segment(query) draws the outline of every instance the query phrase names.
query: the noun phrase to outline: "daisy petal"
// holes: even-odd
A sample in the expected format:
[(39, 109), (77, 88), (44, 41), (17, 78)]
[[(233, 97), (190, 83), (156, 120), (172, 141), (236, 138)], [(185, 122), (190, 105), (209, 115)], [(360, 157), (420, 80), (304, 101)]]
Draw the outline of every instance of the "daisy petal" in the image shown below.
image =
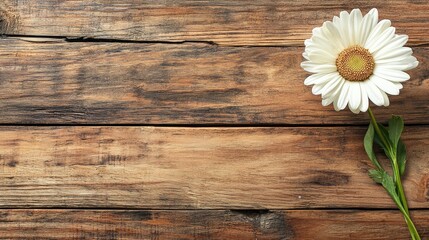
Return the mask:
[(322, 104), (323, 106), (327, 106), (331, 104), (333, 102), (333, 98), (329, 98), (325, 99), (322, 99)]
[(345, 82), (345, 81), (341, 76), (340, 81), (340, 83), (339, 84), (332, 93), (329, 94), (329, 97), (323, 98), (322, 101), (322, 105), (326, 106), (332, 103), (334, 103), (334, 109), (338, 111), (339, 111), (338, 107), (337, 106), (338, 98), (343, 86)]
[[(380, 67), (385, 68), (395, 69), (405, 71), (415, 68), (418, 66), (419, 62), (414, 56), (409, 56), (407, 57), (402, 59), (398, 61), (396, 61), (389, 66), (389, 63), (382, 63), (380, 65), (379, 63)], [(404, 68), (401, 68), (397, 66), (393, 67), (395, 63), (399, 65)], [(386, 66), (388, 67), (385, 67)]]
[(339, 43), (338, 46), (341, 46), (342, 50), (343, 49), (349, 46), (348, 40), (344, 38), (343, 35), (341, 24), (341, 21), (339, 17), (335, 16), (332, 21), (334, 28), (337, 29), (339, 38), (337, 39)]
[(382, 48), (380, 48), (373, 53), (375, 59), (377, 59), (377, 57), (382, 56), (387, 53), (393, 50), (394, 49), (400, 48), (404, 46), (408, 39), (408, 36), (406, 35), (397, 35), (392, 39)]
[(408, 62), (410, 57), (411, 57), (411, 54), (407, 55), (405, 55), (394, 58), (385, 59), (379, 60), (375, 60), (375, 65), (378, 66), (382, 64), (389, 64), (393, 63), (396, 64), (400, 64), (404, 62)]
[(394, 36), (395, 32), (395, 28), (394, 27), (390, 27), (383, 31), (383, 33), (376, 37), (378, 39), (376, 39), (369, 44), (367, 44), (367, 48), (369, 51), (369, 52), (373, 53), (378, 50), (382, 48), (391, 41)]
[(385, 59), (391, 59), (403, 56), (407, 57), (412, 54), (412, 49), (408, 47), (400, 47), (402, 48), (390, 49), (390, 51), (382, 55), (379, 53), (373, 56), (376, 62)]
[(373, 75), (370, 79), (379, 89), (391, 95), (397, 95), (399, 94), (399, 90), (395, 84), (390, 81), (386, 80), (375, 75)]
[(321, 27), (315, 27), (314, 29), (313, 27), (312, 33), (313, 35), (317, 35), (321, 34), (321, 30), (322, 32)]
[(307, 52), (303, 52), (302, 56), (307, 60), (309, 60), (308, 53)]
[(375, 8), (373, 8), (366, 14), (369, 15), (372, 20), (372, 22), (371, 20), (372, 24), (371, 29), (372, 29), (377, 25), (378, 21), (378, 10)]
[(346, 45), (344, 44), (342, 39), (338, 30), (335, 25), (331, 22), (328, 21), (324, 23), (322, 28), (323, 32), (329, 40), (330, 39), (335, 45), (339, 46), (339, 48), (344, 49)]
[(335, 93), (342, 85), (344, 81), (344, 80), (340, 75), (336, 75), (338, 76), (336, 77), (328, 83), (326, 84), (322, 90), (322, 98), (326, 98)]
[(320, 73), (311, 75), (305, 79), (304, 84), (307, 85), (320, 84), (330, 81), (338, 75), (337, 71), (333, 73), (327, 73), (329, 74), (324, 73)]
[(376, 67), (374, 70), (374, 75), (385, 79), (390, 81), (397, 82), (403, 82), (409, 80), (410, 78), (409, 74), (406, 73), (402, 71), (394, 69), (390, 69), (386, 68)]
[(310, 59), (310, 61), (312, 61), (316, 63), (324, 63), (335, 64), (336, 55), (335, 57), (333, 54), (323, 50), (319, 49), (317, 50), (311, 51), (308, 55)]
[(397, 82), (393, 82), (393, 83), (399, 90), (403, 89), (403, 85), (402, 84)]
[(315, 84), (312, 88), (312, 93), (315, 95), (320, 95), (323, 88), (326, 84), (327, 83), (323, 83), (321, 84)]
[(382, 34), (382, 32), (392, 25), (390, 20), (388, 20), (384, 19), (377, 24), (371, 32), (366, 41), (364, 47), (368, 49), (368, 45), (372, 45), (373, 43), (374, 40), (375, 42), (378, 38), (377, 37)]
[(348, 104), (350, 111), (351, 109), (351, 113), (352, 112), (355, 114), (359, 114), (360, 112), (359, 107), (355, 109), (350, 106), (350, 102), (349, 101), (349, 106)]
[(398, 70), (405, 71), (412, 69), (418, 66), (419, 62), (417, 60), (414, 56), (408, 56), (408, 57), (401, 59), (403, 60), (395, 61), (385, 61), (379, 62), (378, 61), (377, 66), (381, 68), (394, 69)]
[(409, 67), (410, 67), (409, 64), (398, 64), (392, 65), (395, 63), (381, 63), (383, 64), (378, 64), (378, 66), (379, 68), (394, 69), (403, 71)]
[(341, 12), (340, 13), (340, 20), (339, 24), (340, 28), (339, 27), (341, 39), (342, 38), (344, 40), (345, 46), (350, 46), (352, 43), (350, 36), (352, 34), (348, 33), (353, 29), (349, 29), (350, 25), (349, 27), (350, 16), (348, 12), (347, 11), (343, 11)]
[(350, 36), (351, 44), (354, 45), (358, 43), (359, 41), (360, 26), (362, 22), (362, 14), (360, 10), (358, 9), (353, 9), (351, 13), (350, 14), (349, 29), (350, 27)]
[(340, 111), (339, 106), (338, 108), (338, 104), (336, 100), (335, 101), (334, 99), (333, 104), (335, 111)]
[(359, 82), (350, 82), (349, 85), (350, 85), (348, 94), (349, 96), (350, 101), (349, 102), (349, 106), (350, 110), (354, 111), (358, 110), (361, 103), (361, 91), (360, 87)]
[(320, 49), (324, 49), (336, 57), (340, 50), (335, 46), (321, 34), (322, 35), (314, 35), (312, 38), (312, 39), (314, 46), (319, 48)]
[(381, 92), (376, 85), (369, 80), (368, 81), (362, 82), (362, 84), (365, 88), (366, 93), (367, 93), (369, 98), (374, 104), (378, 106), (382, 106), (384, 104), (384, 100), (383, 96)]
[(383, 106), (387, 107), (388, 106), (390, 105), (390, 102), (388, 97), (386, 93), (382, 91), (381, 91), (383, 98), (384, 102)]
[(336, 67), (334, 64), (320, 64), (314, 63), (310, 61), (305, 61), (301, 63), (301, 67), (305, 70), (312, 73), (328, 73), (335, 72), (337, 68)]
[(338, 107), (341, 111), (342, 110), (346, 107), (349, 100), (349, 94), (350, 82), (346, 81), (343, 86), (339, 96), (338, 99)]
[(413, 62), (409, 64), (408, 65), (405, 69), (401, 69), (404, 71), (410, 70), (416, 68), (418, 66), (419, 62), (418, 61), (414, 61), (416, 62)]
[(359, 82), (359, 83), (361, 90), (361, 98), (362, 98), (361, 100), (360, 111), (365, 112), (368, 110), (369, 104), (368, 97), (365, 87), (364, 88), (363, 83)]
[(356, 43), (362, 46), (364, 45), (367, 39), (373, 28), (373, 22), (375, 22), (375, 24), (378, 20), (378, 13), (376, 9), (373, 9), (363, 17), (360, 28), (359, 33), (359, 37), (357, 42)]
[(336, 111), (340, 111), (341, 110), (338, 105), (338, 101), (339, 97), (340, 94), (339, 94), (334, 97), (333, 98), (333, 104), (334, 108)]
[(315, 84), (316, 81), (321, 77), (327, 75), (324, 73), (316, 73), (318, 74), (313, 74), (309, 76), (305, 79), (304, 84), (308, 86), (308, 85), (312, 85)]
[(360, 107), (357, 108), (357, 109), (353, 111), (354, 110), (350, 110), (355, 114), (359, 114), (360, 112)]

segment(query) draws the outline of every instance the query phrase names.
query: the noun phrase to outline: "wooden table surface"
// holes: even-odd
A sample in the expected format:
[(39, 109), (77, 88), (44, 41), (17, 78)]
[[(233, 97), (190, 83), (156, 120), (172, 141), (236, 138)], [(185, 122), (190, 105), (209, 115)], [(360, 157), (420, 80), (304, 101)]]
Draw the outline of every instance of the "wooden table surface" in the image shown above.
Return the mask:
[(312, 29), (343, 10), (379, 8), (380, 18), (390, 18), (398, 33), (409, 34), (409, 43), (420, 63), (419, 67), (409, 72), (411, 76), (400, 95), (391, 97), (391, 107), (373, 109), (383, 123), (393, 114), (402, 114), (407, 125), (403, 137), (409, 151), (405, 187), (412, 215), (423, 239), (429, 239), (429, 2), (424, 0), (359, 1), (313, 0), (294, 1), (248, 0), (237, 1), (171, 0), (1, 0), (0, 5), (0, 116), (0, 239), (336, 239), (409, 239), (406, 224), (386, 193), (367, 176), (367, 171), (372, 167), (363, 149), (362, 140), (369, 120), (366, 114), (355, 115), (348, 111), (336, 112), (330, 107), (322, 107), (320, 96), (313, 96), (303, 82), (308, 74), (300, 68), (304, 39), (310, 37)]

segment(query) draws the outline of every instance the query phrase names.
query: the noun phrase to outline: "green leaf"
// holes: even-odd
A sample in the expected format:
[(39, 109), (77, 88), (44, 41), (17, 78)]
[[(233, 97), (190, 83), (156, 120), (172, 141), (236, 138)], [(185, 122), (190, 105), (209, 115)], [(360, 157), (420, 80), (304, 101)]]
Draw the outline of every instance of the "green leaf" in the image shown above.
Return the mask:
[(371, 169), (373, 170), (369, 170), (369, 176), (377, 183), (381, 184), (385, 190), (386, 190), (393, 200), (398, 206), (402, 206), (402, 204), (399, 196), (397, 191), (395, 183), (392, 177), (384, 170), (379, 170)]
[(395, 116), (393, 115), (389, 121), (388, 123), (389, 127), (388, 130), (389, 138), (392, 144), (393, 150), (396, 150), (398, 143), (399, 140), (404, 127), (404, 123), (402, 118), (399, 116)]
[(377, 183), (381, 184), (383, 179), (383, 172), (379, 170), (378, 170), (373, 169), (369, 170), (369, 176)]
[(396, 186), (392, 177), (386, 171), (382, 170), (378, 170), (372, 169), (373, 170), (369, 170), (369, 176), (376, 182), (382, 185), (392, 198), (395, 202), (400, 202), (400, 200), (396, 190)]
[(388, 129), (381, 124), (379, 123), (377, 123), (383, 137), (386, 141), (387, 143), (387, 147), (385, 144), (381, 139), (381, 138), (378, 134), (378, 133), (375, 135), (374, 140), (384, 151), (386, 156), (390, 159), (392, 159), (391, 153), (392, 145), (391, 141), (390, 141)]
[(389, 133), (388, 129), (382, 125), (383, 124), (378, 123), (379, 129), (380, 127), (381, 133), (382, 133), (384, 138), (387, 140), (387, 144), (390, 145), (387, 147), (390, 147), (392, 145), (390, 140)]
[(370, 123), (367, 131), (364, 138), (364, 147), (367, 154), (372, 163), (378, 168), (376, 169), (382, 169), (381, 165), (379, 163), (373, 150), (374, 134), (374, 128), (372, 124)]
[(383, 172), (382, 181), (381, 183), (386, 190), (389, 194), (395, 201), (396, 202), (400, 202), (399, 197), (396, 191), (396, 186), (393, 179), (387, 172)]
[(395, 203), (399, 208), (403, 208), (403, 206), (397, 191), (396, 188), (396, 186), (392, 177), (385, 171), (383, 171), (382, 173), (381, 171), (382, 177), (381, 183), (382, 185), (391, 197)]
[(406, 149), (405, 144), (401, 141), (403, 140), (399, 140), (398, 142), (397, 149), (397, 160), (399, 168), (400, 173), (401, 177), (403, 175), (405, 171), (406, 161)]

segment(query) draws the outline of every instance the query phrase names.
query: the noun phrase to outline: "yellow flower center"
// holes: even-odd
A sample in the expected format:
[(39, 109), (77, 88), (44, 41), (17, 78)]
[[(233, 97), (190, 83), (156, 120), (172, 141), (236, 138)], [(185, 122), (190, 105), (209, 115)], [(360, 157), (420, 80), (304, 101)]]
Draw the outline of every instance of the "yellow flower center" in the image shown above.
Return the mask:
[(368, 50), (360, 46), (352, 46), (343, 50), (336, 59), (336, 63), (337, 69), (340, 75), (349, 81), (364, 81), (368, 79), (372, 75), (375, 65), (373, 57)]

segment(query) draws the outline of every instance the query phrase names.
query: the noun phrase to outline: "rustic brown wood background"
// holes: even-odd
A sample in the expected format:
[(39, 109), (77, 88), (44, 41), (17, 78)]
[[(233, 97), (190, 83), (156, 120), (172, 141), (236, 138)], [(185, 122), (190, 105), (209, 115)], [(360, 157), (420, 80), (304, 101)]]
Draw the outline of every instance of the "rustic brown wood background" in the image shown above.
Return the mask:
[(379, 8), (381, 18), (391, 19), (398, 33), (408, 34), (420, 66), (410, 72), (411, 76), (400, 96), (391, 97), (391, 107), (374, 109), (383, 122), (394, 113), (403, 115), (407, 124), (404, 139), (408, 149), (408, 168), (405, 183), (412, 214), (423, 239), (429, 239), (429, 30), (429, 2), (425, 0), (358, 1), (314, 0), (293, 1), (249, 0), (238, 1), (144, 0), (1, 0), (0, 8), (0, 117), (0, 239), (387, 239), (408, 239), (407, 228), (400, 214), (382, 189), (368, 178), (367, 171), (371, 166), (363, 150), (362, 139), (369, 119), (365, 114), (355, 115), (347, 111), (336, 112), (330, 107), (324, 108), (303, 81), (308, 74), (299, 67), (304, 40), (310, 36), (312, 29), (342, 10)]

